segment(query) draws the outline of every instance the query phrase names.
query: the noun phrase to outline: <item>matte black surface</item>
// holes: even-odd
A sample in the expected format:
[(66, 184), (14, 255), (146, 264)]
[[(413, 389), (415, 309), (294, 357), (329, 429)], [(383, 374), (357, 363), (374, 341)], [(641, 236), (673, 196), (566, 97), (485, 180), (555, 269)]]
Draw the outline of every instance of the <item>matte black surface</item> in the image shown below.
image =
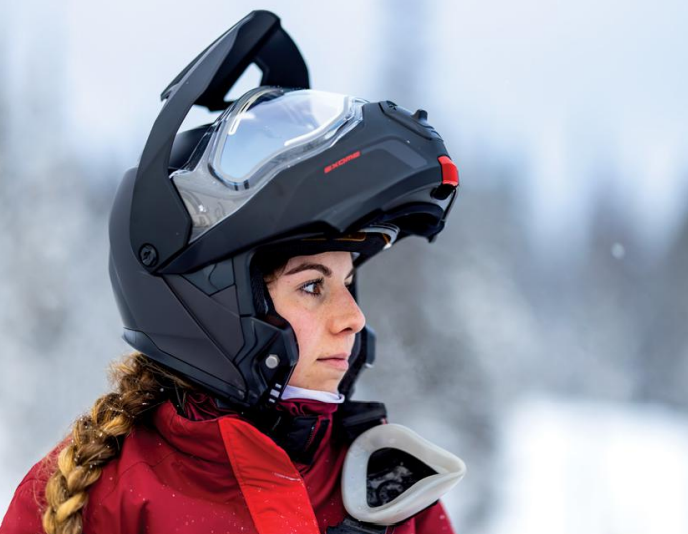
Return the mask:
[(343, 437), (347, 443), (352, 443), (360, 434), (373, 427), (385, 423), (387, 418), (387, 411), (385, 405), (379, 402), (365, 402), (348, 400), (340, 405), (335, 415), (338, 431), (342, 433)]
[(225, 289), (234, 284), (234, 276), (232, 259), (228, 259), (208, 266), (194, 272), (182, 275), (189, 281), (204, 292), (209, 295)]

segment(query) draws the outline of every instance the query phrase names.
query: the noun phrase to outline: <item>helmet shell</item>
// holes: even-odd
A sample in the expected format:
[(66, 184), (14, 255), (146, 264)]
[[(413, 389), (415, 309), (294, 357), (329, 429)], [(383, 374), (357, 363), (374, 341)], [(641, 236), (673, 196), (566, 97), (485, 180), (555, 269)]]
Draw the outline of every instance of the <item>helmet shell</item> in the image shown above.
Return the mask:
[[(442, 139), (427, 121), (426, 112), (412, 113), (390, 102), (370, 103), (347, 97), (360, 103), (355, 124), (332, 141), (313, 148), (305, 145), (281, 166), (269, 166), (283, 151), (258, 159), (272, 170), (268, 180), (259, 166), (250, 179), (260, 186), (243, 200), (241, 206), (194, 234), (193, 208), (172, 178), (194, 167), (188, 163), (211, 146), (218, 127), (213, 125), (178, 134), (179, 126), (191, 105), (209, 101), (208, 87), (218, 93), (219, 80), (236, 80), (236, 65), (247, 67), (250, 58), (265, 68), (276, 51), (291, 51), (296, 66), (304, 61), (274, 15), (255, 11), (217, 40), (174, 80), (162, 95), (168, 99), (152, 129), (139, 165), (126, 172), (116, 195), (110, 218), (110, 279), (124, 326), (124, 338), (130, 345), (228, 401), (248, 408), (277, 401), (298, 360), (298, 348), (292, 327), (264, 305), (265, 288), (253, 260), (259, 250), (315, 236), (337, 236), (376, 225), (398, 228), (398, 240), (413, 234), (432, 239), (442, 230), (456, 193), (456, 186), (444, 179), (448, 155)], [(342, 383), (343, 393), (350, 393), (360, 369), (374, 360), (373, 333), (367, 328), (357, 335), (349, 374)], [(233, 183), (209, 168), (206, 174), (225, 185)], [(270, 52), (246, 43), (278, 43)], [(356, 265), (371, 257), (369, 253), (357, 256)], [(211, 157), (195, 161), (196, 166), (213, 161)], [(235, 65), (232, 76), (227, 76), (226, 65)], [(249, 49), (248, 57), (235, 57)], [(291, 46), (278, 46), (287, 39)]]

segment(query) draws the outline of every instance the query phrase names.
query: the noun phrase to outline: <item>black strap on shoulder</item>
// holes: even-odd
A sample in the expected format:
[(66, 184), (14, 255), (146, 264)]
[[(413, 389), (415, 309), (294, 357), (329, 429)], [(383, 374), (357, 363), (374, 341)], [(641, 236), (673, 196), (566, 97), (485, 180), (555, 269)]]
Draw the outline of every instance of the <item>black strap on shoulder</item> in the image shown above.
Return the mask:
[(345, 401), (338, 409), (335, 415), (336, 419), (336, 426), (341, 437), (350, 443), (357, 438), (360, 434), (373, 427), (386, 422), (387, 416), (387, 411), (385, 405), (379, 402)]
[(319, 416), (292, 416), (288, 415), (282, 419), (272, 430), (270, 437), (288, 453), (292, 461), (306, 465), (311, 465), (315, 455), (329, 426), (330, 421), (326, 419), (319, 421)]
[(350, 517), (345, 518), (343, 522), (336, 526), (327, 528), (327, 534), (385, 534), (389, 528), (385, 526), (361, 522), (349, 516)]

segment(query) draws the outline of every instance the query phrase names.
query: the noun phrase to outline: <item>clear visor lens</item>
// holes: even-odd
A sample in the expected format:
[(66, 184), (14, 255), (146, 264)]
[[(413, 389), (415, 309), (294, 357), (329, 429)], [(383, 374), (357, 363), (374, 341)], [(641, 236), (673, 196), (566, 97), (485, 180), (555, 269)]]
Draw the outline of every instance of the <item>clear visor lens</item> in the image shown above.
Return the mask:
[(171, 176), (193, 220), (192, 241), (247, 203), (253, 195), (283, 170), (303, 160), (314, 156), (330, 147), (363, 119), (361, 109), (365, 101), (348, 96), (311, 90), (290, 90), (278, 88), (262, 87), (247, 93), (226, 110), (212, 126), (186, 165)]

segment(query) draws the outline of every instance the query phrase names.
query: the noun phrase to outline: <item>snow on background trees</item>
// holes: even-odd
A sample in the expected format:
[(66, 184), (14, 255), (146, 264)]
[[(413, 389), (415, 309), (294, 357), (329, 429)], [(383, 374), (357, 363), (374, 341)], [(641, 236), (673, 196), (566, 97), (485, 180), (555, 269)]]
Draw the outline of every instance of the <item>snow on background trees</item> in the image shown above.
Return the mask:
[[(70, 424), (106, 387), (106, 364), (126, 351), (107, 275), (107, 215), (119, 178), (136, 160), (160, 105), (156, 96), (186, 63), (230, 25), (258, 6), (278, 13), (308, 61), (313, 87), (426, 109), (459, 166), (463, 187), (446, 230), (432, 246), (418, 239), (402, 242), (360, 270), (361, 298), (368, 320), (378, 333), (378, 365), (362, 378), (356, 396), (386, 400), (392, 417), (465, 458), (469, 474), (446, 500), (457, 530), (467, 533), (607, 532), (686, 532), (688, 519), (681, 505), (688, 492), (688, 468), (685, 461), (688, 364), (688, 209), (688, 104), (686, 5), (676, 0), (556, 3), (363, 1), (210, 2), (194, 12), (161, 2), (101, 4), (73, 0), (65, 4), (30, 0), (0, 5), (0, 265), (0, 514), (26, 470), (67, 432)], [(188, 125), (209, 121), (198, 111)]]

